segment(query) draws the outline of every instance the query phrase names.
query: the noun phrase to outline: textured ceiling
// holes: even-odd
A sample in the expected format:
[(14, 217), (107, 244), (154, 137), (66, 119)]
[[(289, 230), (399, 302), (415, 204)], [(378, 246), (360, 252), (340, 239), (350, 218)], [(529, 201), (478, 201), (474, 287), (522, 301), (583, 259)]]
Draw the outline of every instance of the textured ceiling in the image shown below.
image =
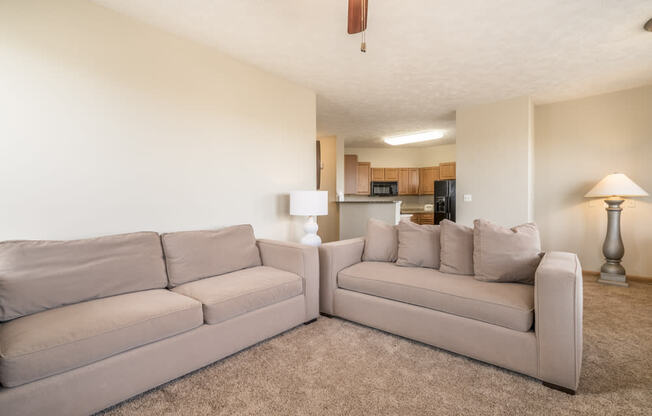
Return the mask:
[(557, 101), (652, 83), (652, 34), (641, 28), (652, 15), (652, 0), (371, 0), (369, 6), (366, 55), (359, 51), (360, 35), (346, 35), (347, 0), (94, 0), (100, 4), (177, 34), (212, 46), (234, 57), (313, 89), (317, 94), (317, 127), (319, 136), (335, 134), (345, 139), (347, 145), (380, 145), (381, 137), (436, 128), (449, 129), (441, 143), (454, 141), (454, 111), (459, 107), (530, 94), (537, 103)]

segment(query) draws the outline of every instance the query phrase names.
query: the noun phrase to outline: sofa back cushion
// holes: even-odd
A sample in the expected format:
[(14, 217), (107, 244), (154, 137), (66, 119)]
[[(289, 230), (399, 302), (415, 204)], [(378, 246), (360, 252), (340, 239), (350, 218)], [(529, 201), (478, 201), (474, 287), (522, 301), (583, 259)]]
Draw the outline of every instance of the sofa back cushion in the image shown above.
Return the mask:
[(232, 272), (238, 270), (262, 265), (252, 226), (244, 224), (224, 228), (217, 230), (190, 231), (162, 234), (161, 238), (165, 256), (169, 283), (169, 287), (174, 287), (188, 282)]
[(474, 275), (473, 260), (473, 229), (469, 227), (452, 222), (448, 220), (444, 220), (440, 222), (441, 232), (441, 262), (440, 271), (446, 273), (455, 274), (470, 275)]
[(507, 228), (482, 219), (474, 221), (473, 244), (473, 255), (475, 276), (477, 280), (497, 282), (511, 282), (534, 283), (534, 275), (542, 257), (538, 227), (533, 223), (528, 223), (511, 228)]
[(398, 240), (398, 233), (397, 226), (388, 224), (380, 220), (374, 219), (368, 219), (367, 230), (362, 260), (365, 261), (373, 261), (394, 262), (397, 260)]
[(399, 241), (397, 265), (404, 266), (436, 268), (440, 267), (440, 225), (421, 225), (407, 221), (401, 221), (398, 226), (398, 239)]
[(131, 292), (166, 287), (167, 279), (159, 235), (153, 232), (140, 232), (79, 240), (63, 241), (8, 241), (0, 243), (0, 322), (69, 304)]

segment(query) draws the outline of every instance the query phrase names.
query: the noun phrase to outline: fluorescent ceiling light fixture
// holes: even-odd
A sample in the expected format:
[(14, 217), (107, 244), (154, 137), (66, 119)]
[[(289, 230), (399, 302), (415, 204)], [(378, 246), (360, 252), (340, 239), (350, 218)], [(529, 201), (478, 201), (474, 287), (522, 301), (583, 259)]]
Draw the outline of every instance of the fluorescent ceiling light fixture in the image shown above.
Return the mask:
[(390, 137), (384, 139), (384, 142), (391, 145), (399, 145), (411, 143), (421, 142), (439, 139), (441, 139), (444, 135), (443, 131), (438, 130), (430, 131), (407, 135)]

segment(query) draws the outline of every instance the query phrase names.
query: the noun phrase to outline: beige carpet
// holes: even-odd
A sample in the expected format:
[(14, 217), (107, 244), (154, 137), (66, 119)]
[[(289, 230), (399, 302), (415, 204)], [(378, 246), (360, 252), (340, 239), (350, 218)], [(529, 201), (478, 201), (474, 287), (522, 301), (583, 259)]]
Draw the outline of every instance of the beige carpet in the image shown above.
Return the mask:
[(648, 415), (652, 414), (652, 286), (634, 282), (629, 289), (598, 285), (593, 277), (587, 277), (585, 284), (584, 364), (578, 394), (571, 396), (544, 387), (537, 380), (441, 350), (338, 319), (320, 318), (316, 323), (299, 327), (210, 366), (132, 399), (108, 410), (108, 415), (321, 415), (393, 415), (454, 414)]

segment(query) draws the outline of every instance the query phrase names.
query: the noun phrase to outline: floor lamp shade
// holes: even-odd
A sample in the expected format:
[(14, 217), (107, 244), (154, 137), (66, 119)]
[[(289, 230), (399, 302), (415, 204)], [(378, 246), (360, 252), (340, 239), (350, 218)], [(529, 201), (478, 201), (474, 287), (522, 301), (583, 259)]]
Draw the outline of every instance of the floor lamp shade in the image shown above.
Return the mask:
[(585, 196), (591, 198), (595, 197), (606, 198), (608, 221), (606, 237), (602, 247), (606, 262), (602, 265), (599, 282), (623, 286), (628, 286), (624, 267), (620, 264), (624, 253), (624, 247), (621, 236), (620, 229), (620, 217), (622, 210), (621, 205), (624, 201), (621, 197), (634, 197), (647, 196), (649, 194), (624, 174), (620, 173), (615, 173), (609, 175), (604, 178), (589, 191)]
[(317, 246), (321, 245), (321, 239), (317, 234), (318, 226), (315, 220), (315, 216), (322, 215), (328, 215), (328, 191), (292, 191), (290, 194), (290, 215), (299, 216), (307, 216), (308, 219), (304, 226), (305, 235), (301, 238), (301, 243), (306, 245)]

